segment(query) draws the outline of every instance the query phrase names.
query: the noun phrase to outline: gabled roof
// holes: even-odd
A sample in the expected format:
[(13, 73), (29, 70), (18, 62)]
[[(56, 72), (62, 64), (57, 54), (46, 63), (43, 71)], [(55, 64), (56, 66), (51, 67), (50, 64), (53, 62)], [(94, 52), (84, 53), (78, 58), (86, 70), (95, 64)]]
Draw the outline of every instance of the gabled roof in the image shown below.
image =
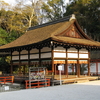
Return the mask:
[(80, 26), (77, 21), (78, 20), (74, 19), (70, 21), (68, 21), (68, 18), (61, 18), (63, 19), (52, 22), (37, 26), (29, 28), (29, 30), (23, 35), (14, 41), (5, 45), (1, 46), (0, 49), (5, 49), (19, 47), (33, 44), (38, 43), (45, 40), (50, 38), (54, 40), (61, 41), (65, 43), (73, 44), (77, 44), (91, 46), (95, 46), (100, 47), (100, 43), (95, 41), (94, 41), (87, 36), (80, 27)]

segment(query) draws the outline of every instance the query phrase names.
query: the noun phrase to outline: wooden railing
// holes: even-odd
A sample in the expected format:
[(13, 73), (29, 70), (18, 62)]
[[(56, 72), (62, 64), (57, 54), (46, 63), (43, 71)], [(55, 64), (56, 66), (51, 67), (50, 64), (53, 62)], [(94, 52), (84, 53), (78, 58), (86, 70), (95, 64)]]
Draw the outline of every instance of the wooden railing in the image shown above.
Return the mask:
[(0, 83), (6, 84), (7, 83), (13, 83), (14, 79), (14, 76), (1, 76), (0, 79)]
[(31, 81), (27, 80), (25, 81), (26, 85), (26, 89), (31, 88), (37, 88), (50, 86), (50, 79), (42, 79), (40, 80), (29, 80)]

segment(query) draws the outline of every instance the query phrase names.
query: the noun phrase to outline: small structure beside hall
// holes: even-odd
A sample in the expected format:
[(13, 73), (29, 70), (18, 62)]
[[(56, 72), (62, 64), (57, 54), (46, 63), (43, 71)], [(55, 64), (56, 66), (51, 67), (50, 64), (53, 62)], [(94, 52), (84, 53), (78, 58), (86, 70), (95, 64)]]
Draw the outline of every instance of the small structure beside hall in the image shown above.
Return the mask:
[(50, 79), (47, 79), (45, 76), (46, 72), (45, 74), (46, 68), (44, 67), (30, 67), (29, 70), (29, 79), (27, 80), (25, 80), (25, 87), (26, 89), (31, 88), (37, 88), (50, 86)]

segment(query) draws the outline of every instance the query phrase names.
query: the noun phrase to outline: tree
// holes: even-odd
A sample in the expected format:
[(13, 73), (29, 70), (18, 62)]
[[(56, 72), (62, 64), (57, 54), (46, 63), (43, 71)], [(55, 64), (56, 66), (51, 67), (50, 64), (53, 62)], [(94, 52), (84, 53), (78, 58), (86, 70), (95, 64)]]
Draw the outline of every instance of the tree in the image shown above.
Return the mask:
[(6, 61), (7, 59), (7, 57), (0, 57), (0, 71), (2, 71), (4, 73), (10, 73), (10, 64)]
[(63, 15), (66, 16), (70, 15), (74, 13), (76, 16), (79, 23), (82, 27), (85, 32), (86, 33), (95, 40), (96, 40), (100, 41), (100, 18), (99, 20), (100, 16), (100, 8), (99, 10), (100, 4), (100, 0), (70, 0), (70, 2), (67, 7), (66, 9), (66, 13)]
[(45, 3), (44, 1), (42, 8), (43, 11), (42, 12), (44, 16), (43, 17), (50, 21), (56, 20), (63, 17), (63, 12), (64, 14), (65, 8), (64, 1), (62, 0), (49, 0)]
[(0, 29), (0, 45), (2, 45), (7, 44), (7, 40), (5, 39), (7, 39), (7, 35), (8, 33), (4, 30), (1, 28)]
[(8, 37), (12, 35), (13, 31), (15, 33), (16, 30), (16, 34), (17, 38), (22, 35), (25, 31), (26, 27), (24, 25), (22, 17), (21, 19), (21, 14), (18, 13), (13, 11), (7, 10), (7, 11), (3, 9), (0, 11), (0, 19), (1, 17), (0, 23), (0, 27), (5, 30), (6, 30), (7, 34), (8, 32)]
[(89, 17), (87, 17), (89, 21), (88, 23), (89, 27), (88, 26), (87, 31), (91, 34), (94, 39), (95, 40), (96, 40), (100, 41), (100, 0), (91, 0), (90, 4), (87, 6), (89, 6), (88, 11), (89, 13), (86, 15)]
[(39, 18), (37, 17), (40, 17), (39, 12), (41, 7), (39, 6), (40, 2), (36, 1), (36, 2), (32, 0), (28, 0), (27, 2), (30, 1), (30, 3), (26, 4), (25, 3), (25, 2), (21, 2), (24, 0), (18, 0), (18, 1), (15, 7), (12, 8), (14, 9), (9, 9), (2, 7), (2, 9), (0, 11), (0, 27), (8, 33), (7, 36), (6, 41), (9, 42), (13, 41), (14, 40), (20, 36), (24, 33), (25, 33), (28, 28), (32, 26), (36, 25), (40, 22), (38, 20)]
[(23, 0), (19, 0), (21, 1), (18, 1), (18, 3), (15, 8), (15, 12), (16, 11), (21, 14), (25, 25), (28, 27), (30, 27), (38, 24), (38, 21), (36, 13), (36, 9), (38, 5), (38, 1), (35, 2), (34, 0), (29, 0), (30, 3), (29, 4), (25, 4), (25, 6)]
[(10, 5), (2, 0), (3, 1), (0, 0), (0, 9), (6, 9), (6, 10), (10, 9)]

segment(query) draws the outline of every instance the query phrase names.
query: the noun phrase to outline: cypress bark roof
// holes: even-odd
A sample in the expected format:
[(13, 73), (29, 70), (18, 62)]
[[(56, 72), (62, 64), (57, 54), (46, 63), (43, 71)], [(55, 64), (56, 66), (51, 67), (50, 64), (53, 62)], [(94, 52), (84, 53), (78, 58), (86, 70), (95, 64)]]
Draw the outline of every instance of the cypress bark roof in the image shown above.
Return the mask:
[[(24, 46), (40, 42), (45, 40), (51, 38), (55, 40), (60, 41), (71, 44), (78, 44), (82, 45), (93, 46), (100, 47), (100, 42), (96, 42), (96, 41), (90, 39), (83, 31), (80, 27), (76, 20), (76, 19), (69, 21), (68, 20), (68, 19), (63, 18), (63, 19), (53, 22), (48, 23), (41, 25), (30, 28), (29, 31), (28, 31), (23, 35), (14, 41), (5, 45), (1, 46), (0, 49), (6, 49), (11, 48)], [(75, 30), (75, 34), (78, 37), (70, 36), (71, 32), (74, 32), (73, 30)]]

